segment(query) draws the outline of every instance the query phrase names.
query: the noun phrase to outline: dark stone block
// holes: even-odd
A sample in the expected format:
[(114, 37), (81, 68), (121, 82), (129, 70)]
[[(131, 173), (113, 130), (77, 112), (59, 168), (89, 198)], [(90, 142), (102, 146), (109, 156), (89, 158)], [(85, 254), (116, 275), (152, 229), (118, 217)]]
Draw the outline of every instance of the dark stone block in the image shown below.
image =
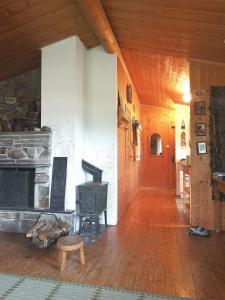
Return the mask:
[(45, 167), (37, 167), (36, 170), (36, 174), (48, 174), (49, 172), (49, 168)]
[(3, 141), (3, 145), (7, 147), (10, 147), (14, 145), (14, 143), (13, 139), (8, 139)]
[(32, 220), (36, 220), (39, 215), (39, 213), (37, 212), (30, 212), (22, 211), (24, 212), (19, 212), (20, 216), (20, 219)]
[(47, 197), (45, 198), (43, 198), (39, 200), (39, 209), (45, 209), (45, 210), (49, 208), (49, 198)]
[(40, 202), (40, 199), (46, 199), (48, 197), (49, 193), (49, 186), (43, 185), (39, 185), (38, 192), (38, 197)]
[(17, 212), (15, 211), (0, 211), (0, 220), (8, 221), (11, 220), (16, 220), (17, 218)]
[(7, 221), (0, 220), (0, 231), (9, 232), (18, 232), (18, 224), (15, 220)]
[(20, 225), (19, 232), (22, 233), (27, 233), (31, 228), (34, 224), (36, 220), (36, 219), (34, 220), (21, 220)]
[(21, 145), (22, 143), (23, 147), (48, 147), (49, 143), (48, 141), (44, 140), (34, 141), (30, 140), (26, 142), (25, 140), (22, 141), (21, 139)]
[(36, 174), (35, 177), (35, 183), (47, 183), (49, 180), (49, 175), (47, 174)]

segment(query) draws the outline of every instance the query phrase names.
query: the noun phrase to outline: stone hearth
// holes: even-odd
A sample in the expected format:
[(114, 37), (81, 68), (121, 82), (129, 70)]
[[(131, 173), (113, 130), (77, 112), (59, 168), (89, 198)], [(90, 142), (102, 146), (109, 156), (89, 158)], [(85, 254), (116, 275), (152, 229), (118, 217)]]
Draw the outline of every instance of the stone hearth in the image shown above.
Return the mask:
[[(0, 231), (12, 232), (21, 233), (26, 233), (33, 225), (37, 219), (41, 211), (26, 211), (4, 210), (0, 210)], [(54, 213), (55, 215), (63, 221), (68, 223), (69, 224), (71, 229), (71, 233), (75, 232), (74, 231), (74, 212), (70, 211), (66, 212)]]

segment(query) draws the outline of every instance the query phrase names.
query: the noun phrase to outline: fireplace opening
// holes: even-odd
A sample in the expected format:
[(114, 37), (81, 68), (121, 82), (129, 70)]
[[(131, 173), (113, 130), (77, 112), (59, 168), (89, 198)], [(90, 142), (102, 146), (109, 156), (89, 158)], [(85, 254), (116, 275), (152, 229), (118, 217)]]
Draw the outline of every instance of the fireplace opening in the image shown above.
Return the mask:
[(15, 209), (17, 210), (30, 209), (34, 208), (34, 186), (35, 172), (35, 168), (10, 168), (8, 169), (1, 169), (0, 172), (0, 209)]

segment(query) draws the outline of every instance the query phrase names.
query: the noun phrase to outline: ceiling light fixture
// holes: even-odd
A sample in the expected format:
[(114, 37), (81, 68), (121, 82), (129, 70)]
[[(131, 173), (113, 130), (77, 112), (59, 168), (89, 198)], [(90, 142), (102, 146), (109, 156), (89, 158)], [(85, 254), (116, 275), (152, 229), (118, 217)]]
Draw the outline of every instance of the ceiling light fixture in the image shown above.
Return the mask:
[(191, 98), (191, 93), (189, 92), (185, 93), (184, 93), (182, 98), (185, 103), (190, 103), (192, 96)]

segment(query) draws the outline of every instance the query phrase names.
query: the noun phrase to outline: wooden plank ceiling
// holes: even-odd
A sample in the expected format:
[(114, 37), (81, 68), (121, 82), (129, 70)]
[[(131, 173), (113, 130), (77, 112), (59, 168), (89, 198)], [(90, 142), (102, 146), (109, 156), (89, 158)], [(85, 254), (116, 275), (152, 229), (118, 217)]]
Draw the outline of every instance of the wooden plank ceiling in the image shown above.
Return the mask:
[[(143, 103), (161, 106), (170, 106), (170, 101), (180, 102), (181, 98), (180, 84), (183, 77), (188, 76), (187, 59), (191, 57), (202, 59), (225, 62), (225, 1), (219, 0), (169, 0), (101, 0), (104, 9), (124, 57), (140, 98)], [(97, 46), (99, 42), (80, 10), (75, 0), (0, 0), (0, 80), (15, 75), (40, 64), (40, 48), (49, 44), (63, 39), (72, 35), (78, 35), (87, 48)]]
[(122, 53), (126, 64), (137, 91), (141, 103), (156, 106), (167, 108), (172, 108), (174, 102), (177, 103), (184, 104), (183, 99), (184, 90), (188, 88), (189, 78), (189, 65), (187, 59), (168, 56), (152, 53), (148, 51), (141, 51), (125, 49), (122, 49)]
[(40, 65), (40, 48), (49, 44), (63, 39), (72, 35), (78, 35), (87, 48), (95, 46), (99, 44), (96, 37), (87, 23), (76, 4), (74, 0), (0, 0), (0, 80), (20, 73), (24, 71)]
[(102, 4), (117, 40), (120, 47), (125, 49), (122, 50), (123, 56), (135, 85), (139, 96), (142, 103), (166, 107), (171, 107), (171, 99), (175, 102), (182, 103), (182, 90), (184, 83), (184, 79), (189, 77), (188, 63), (187, 59), (191, 57), (201, 59), (225, 62), (225, 1), (215, 0), (186, 0), (182, 1), (178, 0), (140, 0), (136, 1), (132, 0), (102, 0)]
[(102, 0), (103, 6), (121, 49), (122, 48), (153, 51), (161, 54), (197, 58), (225, 62), (225, 1), (221, 0), (163, 0)]

